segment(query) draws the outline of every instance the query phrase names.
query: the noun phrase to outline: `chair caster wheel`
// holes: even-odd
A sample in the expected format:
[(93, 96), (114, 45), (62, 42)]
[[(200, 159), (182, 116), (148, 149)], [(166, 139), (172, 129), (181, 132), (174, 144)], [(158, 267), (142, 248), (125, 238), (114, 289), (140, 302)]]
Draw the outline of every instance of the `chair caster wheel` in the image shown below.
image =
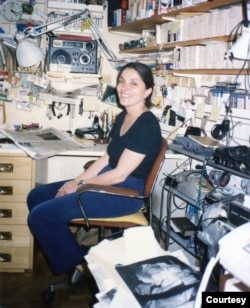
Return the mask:
[(41, 294), (41, 298), (44, 304), (48, 304), (52, 302), (53, 301), (55, 296), (55, 292), (51, 291), (51, 289), (49, 288), (47, 289)]

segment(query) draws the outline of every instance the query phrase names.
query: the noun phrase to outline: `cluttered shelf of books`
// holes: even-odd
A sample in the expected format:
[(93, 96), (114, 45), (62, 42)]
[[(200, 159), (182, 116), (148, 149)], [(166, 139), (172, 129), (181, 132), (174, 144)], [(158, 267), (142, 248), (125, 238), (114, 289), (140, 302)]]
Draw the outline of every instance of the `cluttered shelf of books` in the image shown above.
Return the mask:
[[(208, 74), (228, 75), (237, 74), (242, 65), (241, 61), (232, 62), (229, 58), (224, 56), (228, 51), (229, 42), (233, 42), (238, 34), (234, 32), (235, 25), (239, 24), (242, 20), (242, 9), (239, 1), (206, 1), (201, 3), (193, 2), (192, 6), (179, 5), (175, 8), (171, 7), (168, 12), (147, 18), (142, 18), (138, 17), (132, 22), (128, 22), (118, 27), (114, 27), (109, 30), (112, 32), (120, 32), (133, 33), (134, 37), (130, 41), (126, 41), (119, 45), (120, 53), (125, 54), (140, 55), (145, 57), (154, 53), (158, 54), (159, 61), (166, 65), (172, 62), (172, 68), (175, 73)], [(241, 74), (247, 74), (246, 68)], [(214, 55), (209, 57), (205, 55)]]
[[(173, 7), (166, 13), (158, 14), (158, 10), (156, 15), (146, 18), (135, 20), (132, 18), (133, 21), (111, 28), (110, 31), (114, 32), (139, 33), (144, 29), (151, 29), (157, 24), (166, 23), (167, 17), (174, 18), (180, 14), (186, 15), (187, 17), (199, 13), (204, 13), (208, 12), (213, 9), (231, 5), (232, 4), (236, 4), (241, 2), (241, 0), (216, 0), (212, 1), (205, 1), (189, 6), (181, 6), (181, 5)], [(132, 6), (132, 2), (138, 2), (136, 1), (128, 1)], [(134, 14), (138, 17), (138, 12)]]
[[(166, 217), (161, 217), (161, 230), (165, 235), (165, 249), (169, 249), (171, 244), (176, 243), (203, 264), (216, 248), (218, 238), (224, 233), (230, 231), (241, 224), (250, 220), (250, 210), (248, 206), (245, 206), (245, 198), (248, 193), (244, 188), (243, 182), (248, 184), (250, 177), (248, 170), (241, 172), (236, 168), (230, 168), (214, 162), (213, 157), (217, 157), (216, 155), (212, 156), (210, 160), (206, 161), (206, 165), (203, 164), (206, 158), (202, 155), (198, 155), (185, 149), (177, 144), (173, 143), (168, 146), (174, 153), (182, 154), (191, 160), (190, 165), (194, 162), (197, 169), (180, 172), (166, 177), (163, 187), (163, 194), (166, 194), (166, 199), (163, 198), (161, 206), (164, 206), (163, 202), (166, 200)], [(241, 187), (237, 187), (229, 183), (232, 176), (241, 177)], [(223, 231), (217, 229), (217, 222), (223, 225)], [(232, 147), (236, 148), (237, 152), (247, 149), (244, 147)], [(228, 149), (221, 146), (217, 153), (221, 153), (222, 149)], [(211, 233), (210, 226), (210, 222), (213, 229), (213, 233)], [(217, 179), (223, 179), (223, 184)], [(181, 208), (181, 217), (178, 213)], [(248, 148), (248, 157), (249, 158), (250, 153)], [(202, 164), (196, 164), (197, 162)]]

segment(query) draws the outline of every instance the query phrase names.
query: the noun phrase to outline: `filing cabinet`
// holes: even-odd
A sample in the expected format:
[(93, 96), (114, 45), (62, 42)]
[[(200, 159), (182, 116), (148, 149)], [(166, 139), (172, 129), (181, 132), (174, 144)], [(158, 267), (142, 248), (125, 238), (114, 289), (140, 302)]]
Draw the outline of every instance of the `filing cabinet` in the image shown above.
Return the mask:
[(35, 161), (22, 152), (17, 151), (13, 153), (1, 152), (0, 150), (0, 272), (23, 272), (27, 270), (32, 270), (33, 264), (33, 237), (30, 232), (27, 222), (28, 211), (26, 201), (27, 195), (35, 183)]

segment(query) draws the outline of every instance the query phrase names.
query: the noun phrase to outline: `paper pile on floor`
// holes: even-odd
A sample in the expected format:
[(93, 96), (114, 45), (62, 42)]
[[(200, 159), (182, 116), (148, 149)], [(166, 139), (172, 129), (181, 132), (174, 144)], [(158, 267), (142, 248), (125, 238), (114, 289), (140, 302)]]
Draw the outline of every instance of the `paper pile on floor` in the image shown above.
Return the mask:
[(127, 265), (136, 262), (166, 255), (176, 256), (184, 262), (189, 263), (181, 251), (171, 254), (161, 248), (154, 235), (154, 233), (151, 227), (147, 226), (148, 227), (140, 227), (130, 228), (124, 231), (123, 237), (115, 240), (104, 240), (97, 245), (91, 248), (86, 258), (89, 268), (95, 279), (100, 292), (96, 296), (99, 302), (93, 307), (98, 308), (103, 308), (107, 307), (112, 308), (128, 308), (126, 307), (134, 308), (141, 307), (131, 292), (118, 273), (115, 268), (116, 265)]

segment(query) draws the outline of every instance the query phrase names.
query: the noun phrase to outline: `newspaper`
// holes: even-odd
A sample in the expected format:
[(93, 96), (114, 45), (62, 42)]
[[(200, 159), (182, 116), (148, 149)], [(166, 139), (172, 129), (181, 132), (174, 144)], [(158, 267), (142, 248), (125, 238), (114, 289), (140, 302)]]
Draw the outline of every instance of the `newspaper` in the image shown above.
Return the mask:
[(78, 142), (71, 137), (66, 133), (60, 131), (54, 128), (48, 128), (33, 130), (21, 131), (3, 130), (0, 132), (9, 138), (19, 147), (31, 157), (36, 160), (53, 156), (60, 153), (70, 150), (77, 150), (81, 148), (85, 148), (87, 145), (82, 142)]

